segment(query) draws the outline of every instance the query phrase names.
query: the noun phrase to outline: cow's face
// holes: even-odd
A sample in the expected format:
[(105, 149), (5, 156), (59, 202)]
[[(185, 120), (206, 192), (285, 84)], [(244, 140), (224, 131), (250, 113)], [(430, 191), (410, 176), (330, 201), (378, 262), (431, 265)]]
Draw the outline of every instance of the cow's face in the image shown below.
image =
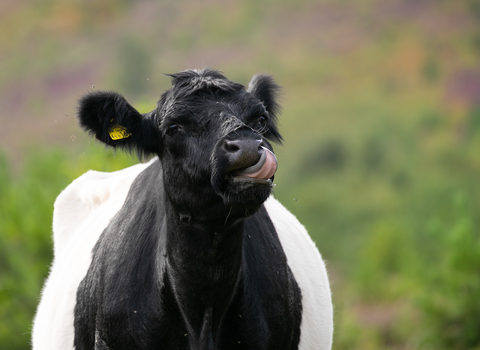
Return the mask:
[(162, 95), (155, 110), (142, 116), (118, 94), (101, 92), (88, 95), (81, 100), (79, 115), (81, 126), (95, 134), (98, 139), (110, 145), (135, 150), (140, 153), (157, 153), (162, 163), (166, 195), (179, 212), (203, 220), (229, 215), (233, 218), (251, 215), (269, 197), (277, 164), (270, 141), (282, 141), (275, 124), (278, 106), (275, 100), (279, 88), (269, 76), (261, 75), (254, 77), (246, 90), (242, 85), (231, 82), (218, 72), (206, 70), (202, 71), (188, 71), (172, 75), (172, 88)]

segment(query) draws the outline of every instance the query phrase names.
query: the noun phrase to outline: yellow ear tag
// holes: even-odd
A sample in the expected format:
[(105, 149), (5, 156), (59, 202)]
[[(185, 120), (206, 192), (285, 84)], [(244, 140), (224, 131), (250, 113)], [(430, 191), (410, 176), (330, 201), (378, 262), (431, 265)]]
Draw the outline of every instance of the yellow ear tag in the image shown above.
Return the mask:
[(127, 128), (124, 127), (119, 125), (115, 125), (110, 129), (109, 134), (112, 140), (118, 140), (130, 137), (133, 134), (128, 132)]

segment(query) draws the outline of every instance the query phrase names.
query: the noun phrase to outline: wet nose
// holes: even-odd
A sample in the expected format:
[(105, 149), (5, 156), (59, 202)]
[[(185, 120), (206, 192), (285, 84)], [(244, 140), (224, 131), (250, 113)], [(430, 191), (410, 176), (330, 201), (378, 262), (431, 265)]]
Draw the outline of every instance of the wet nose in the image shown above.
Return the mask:
[(234, 170), (248, 167), (253, 165), (257, 163), (260, 159), (261, 155), (263, 151), (262, 147), (263, 141), (260, 139), (239, 139), (235, 140), (225, 140), (224, 144), (224, 148), (226, 151), (227, 157), (230, 163), (229, 170)]

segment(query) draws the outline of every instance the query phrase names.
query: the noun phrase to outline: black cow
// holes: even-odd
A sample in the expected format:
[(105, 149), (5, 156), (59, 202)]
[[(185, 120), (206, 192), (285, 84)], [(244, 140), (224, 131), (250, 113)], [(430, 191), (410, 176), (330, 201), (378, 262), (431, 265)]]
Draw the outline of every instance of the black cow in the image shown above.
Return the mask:
[(277, 164), (271, 143), (282, 141), (276, 123), (279, 108), (276, 99), (279, 88), (269, 75), (256, 75), (247, 87), (230, 81), (217, 71), (205, 69), (200, 71), (191, 70), (172, 75), (172, 87), (162, 95), (154, 111), (141, 115), (121, 95), (111, 92), (90, 93), (81, 99), (78, 116), (81, 126), (105, 144), (145, 155), (158, 155), (153, 161), (110, 174), (89, 172), (73, 182), (58, 198), (55, 204), (54, 223), (55, 258), (36, 316), (33, 335), (34, 349), (213, 349), (330, 349), (332, 336), (332, 306), (325, 266), (314, 244), (298, 221), (270, 195)]

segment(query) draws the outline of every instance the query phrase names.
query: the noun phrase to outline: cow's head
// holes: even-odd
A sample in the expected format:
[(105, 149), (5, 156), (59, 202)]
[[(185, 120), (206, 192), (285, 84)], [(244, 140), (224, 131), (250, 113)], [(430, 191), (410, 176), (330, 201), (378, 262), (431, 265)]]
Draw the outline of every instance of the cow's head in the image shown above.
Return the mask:
[(172, 87), (162, 95), (154, 111), (144, 114), (139, 113), (119, 94), (111, 92), (97, 92), (86, 95), (80, 100), (79, 117), (81, 126), (108, 145), (144, 154), (158, 154), (163, 167), (164, 185), (167, 196), (178, 212), (202, 220), (231, 216), (232, 219), (247, 216), (255, 212), (270, 194), (277, 163), (270, 142), (282, 142), (276, 124), (276, 118), (279, 108), (276, 98), (279, 88), (269, 75), (255, 75), (247, 88), (231, 81), (218, 72), (206, 69), (199, 71), (191, 70), (172, 75)]

